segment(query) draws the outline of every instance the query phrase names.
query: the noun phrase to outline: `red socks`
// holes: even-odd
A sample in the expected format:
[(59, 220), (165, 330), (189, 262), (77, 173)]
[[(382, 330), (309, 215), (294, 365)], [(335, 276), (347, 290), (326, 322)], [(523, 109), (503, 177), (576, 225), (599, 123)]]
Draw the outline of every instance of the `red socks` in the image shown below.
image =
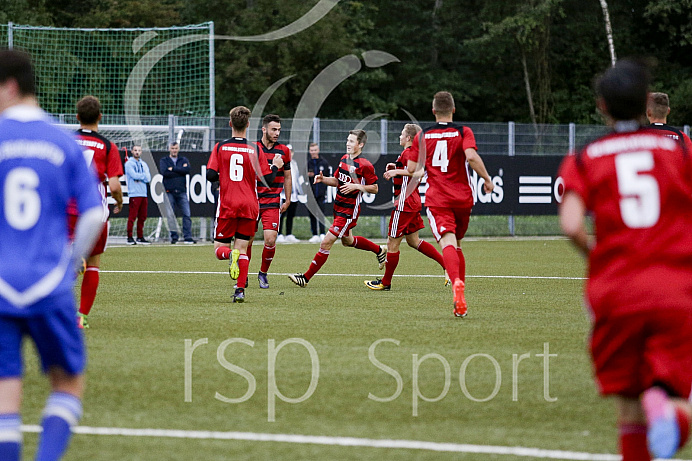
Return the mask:
[(684, 447), (689, 437), (690, 421), (688, 414), (680, 407), (676, 406), (676, 416), (678, 425), (680, 432), (680, 443), (679, 448)]
[(378, 254), (380, 250), (380, 246), (365, 238), (361, 236), (354, 237), (353, 247), (359, 249), (374, 252), (372, 253)]
[(275, 253), (276, 246), (269, 247), (265, 245), (263, 249), (262, 256), (262, 261), (260, 271), (265, 273), (269, 271), (268, 270), (274, 257)]
[(465, 262), (465, 258), (464, 256), (461, 248), (457, 248), (457, 253), (459, 260), (459, 275), (461, 279), (461, 280), (465, 282), (465, 268), (466, 270)]
[(434, 260), (444, 268), (444, 263), (442, 255), (437, 251), (433, 245), (423, 240), (420, 240), (417, 250), (426, 256)]
[(651, 461), (647, 444), (647, 429), (645, 424), (623, 424), (619, 426), (619, 436), (620, 450), (623, 457), (621, 461)]
[(392, 253), (388, 251), (387, 256), (385, 269), (385, 273), (382, 279), (382, 285), (391, 285), (391, 280), (399, 261), (400, 252)]
[(81, 288), (80, 307), (79, 311), (81, 314), (88, 315), (94, 303), (99, 283), (99, 268), (95, 266), (87, 266), (86, 270), (83, 276)]
[(232, 251), (230, 247), (222, 246), (219, 247), (215, 249), (215, 254), (218, 260), (228, 260), (230, 257), (231, 251)]
[(305, 278), (309, 281), (313, 277), (315, 273), (317, 273), (327, 260), (329, 256), (329, 250), (324, 250), (320, 249), (316, 254), (310, 265), (308, 271), (304, 274)]
[(248, 275), (249, 267), (249, 258), (245, 255), (241, 254), (238, 260), (238, 264), (240, 272), (237, 281), (237, 287), (244, 288), (246, 284)]
[(460, 267), (460, 263), (458, 254), (457, 249), (454, 245), (449, 245), (443, 248), (442, 254), (444, 262), (444, 267), (446, 268), (449, 278), (453, 282), (460, 277), (459, 269)]

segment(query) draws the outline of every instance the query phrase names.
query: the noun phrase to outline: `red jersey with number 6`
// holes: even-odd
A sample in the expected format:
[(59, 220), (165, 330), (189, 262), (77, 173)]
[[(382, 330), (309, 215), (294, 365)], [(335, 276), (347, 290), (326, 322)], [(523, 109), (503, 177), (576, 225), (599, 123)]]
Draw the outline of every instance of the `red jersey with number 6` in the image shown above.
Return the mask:
[[(83, 149), (84, 154), (88, 164), (92, 167), (98, 177), (99, 189), (103, 197), (103, 204), (105, 216), (108, 217), (108, 210), (106, 198), (106, 190), (105, 185), (109, 178), (122, 176), (124, 172), (118, 149), (116, 145), (98, 133), (87, 129), (80, 129), (76, 131), (77, 136), (76, 141)], [(68, 213), (76, 217), (78, 213), (74, 202), (70, 202), (68, 206)]]
[(271, 170), (268, 164), (264, 161), (258, 161), (256, 147), (244, 138), (237, 138), (233, 137), (216, 144), (213, 149), (206, 168), (217, 171), (219, 175), (219, 195), (216, 218), (238, 218), (257, 219), (259, 212), (259, 207), (257, 193), (257, 168), (262, 176), (270, 174)]
[(434, 125), (423, 130), (416, 135), (411, 147), (413, 160), (422, 163), (421, 154), (424, 150), (428, 188), (425, 195), (425, 206), (430, 207), (459, 208), (471, 208), (474, 203), (465, 151), (470, 148), (477, 149), (474, 135), (470, 128), (451, 122), (439, 122)]
[(692, 309), (692, 196), (692, 161), (680, 144), (656, 130), (640, 128), (634, 131), (615, 133), (607, 135), (588, 145), (578, 153), (565, 158), (560, 169), (566, 191), (578, 194), (594, 217), (596, 243), (589, 256), (589, 280), (586, 292), (596, 318), (616, 312), (644, 311), (663, 307)]

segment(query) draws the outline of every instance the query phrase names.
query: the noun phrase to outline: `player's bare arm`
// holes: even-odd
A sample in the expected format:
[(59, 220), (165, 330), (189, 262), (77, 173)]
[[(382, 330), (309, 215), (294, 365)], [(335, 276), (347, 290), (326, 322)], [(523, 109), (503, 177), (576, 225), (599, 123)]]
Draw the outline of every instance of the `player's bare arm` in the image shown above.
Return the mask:
[[(397, 169), (394, 163), (387, 164), (387, 170), (383, 176), (386, 180), (396, 176), (404, 176), (413, 177), (415, 172), (417, 168), (417, 162), (413, 161), (408, 161), (407, 168), (403, 169)], [(394, 166), (393, 168), (389, 168), (390, 164)]]
[(338, 187), (338, 182), (337, 178), (331, 177), (325, 177), (321, 171), (319, 174), (315, 176), (314, 180), (314, 184), (322, 183), (328, 186), (337, 187)]
[(354, 192), (359, 191), (367, 193), (376, 194), (378, 191), (378, 184), (366, 185), (351, 183), (346, 183), (339, 187), (340, 192), (344, 194), (349, 194)]
[(285, 213), (289, 206), (291, 202), (292, 188), (292, 174), (291, 170), (284, 170), (284, 190), (286, 199), (280, 209), (280, 213)]
[(591, 246), (584, 222), (586, 207), (581, 197), (572, 191), (568, 191), (563, 198), (563, 201), (559, 211), (560, 226), (565, 234), (584, 255), (588, 255)]
[(119, 178), (117, 177), (112, 177), (108, 179), (108, 183), (111, 193), (112, 198), (117, 202), (113, 208), (113, 213), (115, 214), (119, 213), (122, 209), (123, 205), (123, 196)]
[(484, 189), (486, 193), (490, 193), (494, 189), (494, 185), (489, 175), (481, 158), (475, 149), (469, 148), (465, 150), (466, 158), (469, 164), (474, 171), (480, 176), (484, 179)]

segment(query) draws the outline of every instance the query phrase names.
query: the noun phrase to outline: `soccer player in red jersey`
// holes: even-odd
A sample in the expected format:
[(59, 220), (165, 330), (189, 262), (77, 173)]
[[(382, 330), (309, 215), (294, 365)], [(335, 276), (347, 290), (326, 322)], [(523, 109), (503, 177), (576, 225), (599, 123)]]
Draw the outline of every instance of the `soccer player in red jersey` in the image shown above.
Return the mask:
[(689, 153), (692, 153), (692, 142), (686, 134), (678, 129), (667, 124), (667, 117), (670, 113), (669, 96), (665, 93), (658, 92), (654, 93), (650, 93), (648, 98), (646, 114), (650, 124), (650, 128), (661, 130), (665, 135), (670, 137), (683, 144)]
[(388, 163), (384, 175), (385, 179), (392, 179), (394, 186), (394, 209), (391, 214), (388, 234), (386, 263), (384, 276), (380, 279), (364, 282), (367, 287), (373, 290), (390, 291), (392, 277), (399, 261), (399, 249), (401, 241), (405, 237), (408, 245), (439, 263), (444, 268), (442, 256), (433, 245), (419, 238), (418, 231), (424, 228), (424, 224), (420, 215), (421, 203), (417, 180), (410, 181), (417, 168), (417, 158), (413, 158), (411, 146), (414, 138), (421, 129), (417, 124), (406, 124), (400, 135), (400, 144), (404, 149), (395, 163)]
[[(256, 231), (259, 208), (257, 193), (257, 179), (260, 174), (266, 183), (271, 183), (284, 164), (280, 154), (275, 155), (271, 166), (257, 156), (255, 144), (248, 143), (246, 137), (251, 111), (243, 106), (237, 106), (230, 111), (230, 125), (232, 129), (232, 138), (222, 141), (214, 146), (207, 165), (207, 179), (211, 182), (219, 181), (219, 196), (216, 215), (214, 246), (217, 260), (229, 260), (229, 271), (232, 279), (237, 280), (237, 285), (232, 302), (244, 302), (249, 263), (247, 252), (249, 242)], [(229, 246), (235, 237), (234, 250)]]
[[(116, 203), (112, 211), (117, 214), (122, 209), (123, 199), (119, 177), (124, 174), (119, 152), (117, 146), (98, 133), (98, 126), (102, 117), (100, 101), (94, 96), (86, 96), (77, 103), (77, 117), (81, 127), (77, 132), (77, 143), (83, 147), (88, 163), (92, 165), (98, 177), (103, 198), (103, 218), (104, 226), (101, 235), (86, 262), (86, 267), (83, 277), (81, 288), (80, 306), (78, 314), (78, 324), (80, 328), (90, 328), (87, 318), (93, 306), (99, 284), (100, 259), (105, 250), (109, 231), (108, 219), (109, 213), (105, 184), (109, 186), (112, 197)], [(77, 218), (78, 213), (73, 203), (68, 208), (70, 227), (70, 235), (72, 235)]]
[[(579, 152), (565, 158), (559, 170), (566, 189), (559, 212), (562, 230), (588, 258), (588, 281), (585, 287), (585, 297), (592, 319), (590, 346), (597, 385), (602, 396), (615, 396), (622, 461), (648, 461), (652, 456), (670, 458), (687, 440), (692, 409), (689, 400), (692, 383), (692, 236), (692, 160), (679, 143), (655, 129), (639, 126), (646, 109), (649, 77), (647, 69), (634, 61), (621, 60), (598, 79), (596, 85), (598, 107), (613, 128), (613, 132), (589, 144)], [(587, 235), (584, 219), (588, 212), (594, 217), (595, 240)]]
[[(442, 91), (435, 94), (431, 108), (437, 123), (417, 134), (411, 147), (413, 159), (417, 158), (420, 165), (424, 160), (428, 186), (425, 197), (425, 203), (432, 231), (442, 250), (444, 266), (453, 285), (454, 315), (458, 317), (465, 317), (467, 313), (467, 305), (464, 294), (465, 286), (465, 260), (461, 247), (461, 241), (467, 230), (472, 207), (474, 203), (469, 176), (469, 165), (483, 180), (486, 193), (491, 193), (494, 187), (481, 158), (478, 154), (474, 136), (470, 128), (453, 122), (455, 107), (453, 96), (448, 92)], [(422, 176), (423, 170), (419, 169), (413, 177)]]
[(340, 159), (339, 168), (334, 177), (325, 177), (321, 172), (313, 178), (315, 184), (322, 183), (328, 186), (337, 187), (337, 194), (334, 203), (334, 220), (307, 272), (289, 275), (290, 280), (303, 288), (326, 262), (331, 248), (337, 239), (341, 239), (342, 245), (372, 252), (377, 256), (380, 270), (384, 267), (386, 258), (386, 249), (361, 236), (353, 236), (351, 230), (356, 226), (360, 211), (361, 196), (363, 192), (374, 194), (378, 193), (377, 177), (371, 162), (360, 156), (368, 137), (364, 130), (351, 130), (347, 138), (346, 149), (347, 153)]
[[(291, 155), (287, 146), (278, 142), (281, 130), (281, 120), (278, 115), (270, 114), (263, 118), (262, 133), (262, 138), (257, 142), (258, 156), (268, 164), (272, 164), (274, 158), (277, 154), (281, 156), (283, 163), (272, 182), (266, 182), (261, 178), (257, 177), (257, 189), (259, 201), (260, 213), (259, 219), (262, 221), (264, 241), (261, 266), (258, 275), (259, 287), (265, 289), (269, 288), (267, 273), (275, 254), (277, 237), (279, 229), (280, 213), (284, 213), (290, 204), (289, 199), (281, 206), (280, 192), (285, 189), (286, 197), (290, 197), (292, 190), (292, 180), (290, 167)], [(249, 250), (254, 240), (254, 233), (248, 246)]]

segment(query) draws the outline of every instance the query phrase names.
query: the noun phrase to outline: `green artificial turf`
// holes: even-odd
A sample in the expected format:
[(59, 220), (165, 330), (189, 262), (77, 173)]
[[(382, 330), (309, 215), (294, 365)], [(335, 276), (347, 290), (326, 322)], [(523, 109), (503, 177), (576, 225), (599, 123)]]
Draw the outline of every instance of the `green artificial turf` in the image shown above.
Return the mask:
[[(313, 435), (524, 447), (597, 453), (617, 453), (615, 420), (612, 402), (597, 397), (585, 344), (589, 325), (581, 303), (584, 263), (564, 239), (481, 239), (466, 241), (468, 319), (452, 317), (451, 289), (443, 286), (442, 272), (435, 262), (404, 246), (391, 292), (371, 292), (362, 282), (380, 275), (374, 254), (335, 245), (327, 263), (305, 289), (293, 285), (285, 274), (306, 271), (318, 245), (279, 245), (269, 275), (270, 289), (259, 290), (256, 277), (262, 246), (255, 246), (245, 304), (233, 304), (226, 262), (215, 260), (212, 245), (111, 247), (103, 257), (100, 288), (86, 334), (89, 356), (82, 426)], [(255, 441), (211, 440), (76, 434), (65, 460), (386, 459), (426, 459), (502, 460), (526, 459), (507, 455), (466, 454), (407, 449), (347, 447)], [(31, 348), (27, 347), (24, 424), (37, 424), (48, 391)], [(276, 352), (281, 343), (293, 337), (310, 346), (319, 361), (319, 374), (313, 395), (298, 404), (275, 399), (274, 421), (269, 421), (269, 352), (275, 350), (274, 382), (282, 395), (296, 399), (307, 392), (314, 367), (307, 347), (292, 342)], [(414, 417), (414, 368), (419, 394), (433, 400), (450, 384), (446, 396), (435, 402), (418, 398)], [(25, 457), (35, 453), (36, 434), (26, 433)], [(251, 397), (247, 375), (253, 375), (255, 390)], [(395, 374), (400, 374), (402, 388), (398, 398)], [(228, 403), (219, 399), (238, 399), (249, 396), (243, 403)], [(378, 403), (369, 395), (392, 400)], [(679, 457), (692, 457), (689, 447)], [(254, 345), (227, 341), (239, 338)], [(189, 345), (200, 341), (192, 354)], [(387, 365), (389, 373), (374, 363)]]

